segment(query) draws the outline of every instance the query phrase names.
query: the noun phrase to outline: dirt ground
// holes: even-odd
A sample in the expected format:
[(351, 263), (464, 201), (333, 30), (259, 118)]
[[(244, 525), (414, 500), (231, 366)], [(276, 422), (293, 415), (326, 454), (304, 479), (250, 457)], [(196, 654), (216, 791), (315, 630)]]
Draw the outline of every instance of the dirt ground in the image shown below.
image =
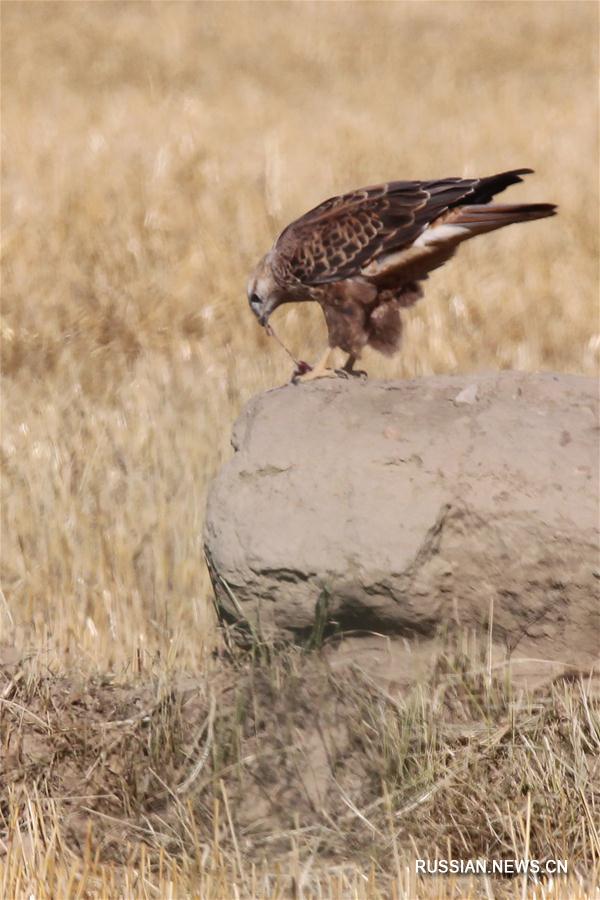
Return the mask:
[[(27, 805), (37, 804), (51, 822), (50, 806), (60, 823), (60, 841), (76, 859), (93, 856), (97, 865), (133, 866), (143, 858), (187, 858), (201, 852), (200, 868), (206, 871), (219, 855), (286, 874), (288, 888), (298, 854), (314, 880), (331, 866), (375, 867), (380, 887), (393, 884), (398, 860), (408, 854), (462, 858), (522, 856), (526, 839), (531, 858), (564, 858), (587, 886), (594, 870), (595, 840), (594, 812), (600, 802), (600, 700), (597, 683), (581, 674), (527, 694), (512, 688), (507, 677), (472, 668), (473, 647), (456, 647), (441, 654), (430, 680), (404, 695), (389, 693), (358, 667), (333, 671), (321, 653), (257, 648), (250, 654), (233, 651), (213, 660), (204, 678), (134, 678), (128, 682), (106, 675), (90, 679), (31, 674), (26, 663), (2, 666), (0, 688), (2, 842), (5, 848), (33, 853)], [(497, 897), (512, 888), (499, 882)], [(528, 807), (528, 833), (523, 831)], [(486, 786), (474, 794), (473, 784)]]

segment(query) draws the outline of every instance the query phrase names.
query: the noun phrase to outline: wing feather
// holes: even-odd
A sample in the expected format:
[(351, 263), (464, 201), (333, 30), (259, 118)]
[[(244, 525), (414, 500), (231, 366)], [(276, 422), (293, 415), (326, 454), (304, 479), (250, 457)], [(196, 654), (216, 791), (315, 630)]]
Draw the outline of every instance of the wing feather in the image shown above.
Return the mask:
[(427, 278), (428, 274), (451, 258), (459, 244), (473, 236), (491, 231), (509, 224), (534, 220), (554, 215), (556, 208), (554, 204), (535, 203), (511, 205), (478, 204), (458, 206), (450, 209), (433, 221), (409, 247), (380, 256), (369, 264), (362, 273), (382, 288), (402, 282), (418, 281)]
[(433, 221), (458, 204), (485, 204), (497, 193), (509, 185), (522, 180), (520, 176), (532, 170), (520, 169), (481, 179), (446, 178), (435, 181), (395, 181), (369, 187), (328, 199), (293, 222), (281, 233), (274, 246), (274, 266), (281, 276), (306, 285), (326, 284), (355, 276), (379, 258), (408, 248)]

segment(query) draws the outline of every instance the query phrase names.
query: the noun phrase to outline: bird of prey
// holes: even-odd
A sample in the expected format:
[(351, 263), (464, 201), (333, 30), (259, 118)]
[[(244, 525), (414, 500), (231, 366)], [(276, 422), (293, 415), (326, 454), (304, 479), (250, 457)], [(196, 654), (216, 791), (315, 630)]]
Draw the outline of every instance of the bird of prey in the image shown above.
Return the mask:
[[(299, 301), (315, 301), (323, 308), (330, 344), (322, 359), (296, 380), (304, 381), (335, 374), (352, 374), (365, 345), (390, 356), (399, 348), (401, 329), (400, 310), (415, 303), (422, 295), (420, 283), (452, 256), (460, 243), (472, 237), (512, 224), (555, 215), (556, 205), (547, 203), (499, 205), (491, 202), (496, 195), (534, 170), (522, 168), (483, 178), (446, 178), (430, 181), (394, 181), (360, 189), (328, 199), (287, 226), (257, 266), (248, 283), (248, 300), (261, 325), (266, 326), (273, 311), (282, 304)], [(342, 371), (326, 368), (332, 349), (341, 348), (349, 355)]]

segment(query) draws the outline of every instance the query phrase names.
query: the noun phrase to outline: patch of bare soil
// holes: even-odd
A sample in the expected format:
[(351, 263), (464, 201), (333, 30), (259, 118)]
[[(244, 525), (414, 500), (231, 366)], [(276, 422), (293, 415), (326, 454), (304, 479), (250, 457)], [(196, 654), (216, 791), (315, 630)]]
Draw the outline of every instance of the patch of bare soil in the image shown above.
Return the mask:
[[(458, 652), (441, 656), (431, 680), (404, 696), (388, 693), (358, 669), (335, 673), (318, 653), (265, 650), (214, 662), (202, 679), (154, 677), (127, 684), (108, 678), (83, 679), (34, 675), (23, 664), (0, 667), (0, 827), (6, 844), (11, 809), (33, 796), (60, 813), (66, 842), (79, 855), (91, 844), (98, 859), (130, 864), (141, 851), (188, 855), (195, 846), (208, 858), (217, 844), (250, 861), (287, 860), (292, 852), (327, 864), (351, 862), (391, 873), (397, 851), (462, 858), (521, 856), (527, 838), (532, 858), (566, 858), (583, 876), (592, 866), (598, 836), (592, 824), (600, 806), (600, 707), (590, 679), (560, 680), (542, 692), (516, 695), (507, 679), (495, 678)], [(528, 836), (523, 832), (527, 808), (530, 822)]]

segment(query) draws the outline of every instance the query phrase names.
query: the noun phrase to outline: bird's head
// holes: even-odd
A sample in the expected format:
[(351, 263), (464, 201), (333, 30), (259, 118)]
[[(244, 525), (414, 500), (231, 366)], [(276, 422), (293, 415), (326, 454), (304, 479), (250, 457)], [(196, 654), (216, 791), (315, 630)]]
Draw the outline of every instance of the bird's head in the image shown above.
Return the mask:
[(247, 287), (247, 293), (250, 306), (262, 326), (266, 326), (271, 313), (284, 301), (283, 293), (274, 276), (270, 262), (272, 253), (267, 253), (259, 263), (250, 278)]

